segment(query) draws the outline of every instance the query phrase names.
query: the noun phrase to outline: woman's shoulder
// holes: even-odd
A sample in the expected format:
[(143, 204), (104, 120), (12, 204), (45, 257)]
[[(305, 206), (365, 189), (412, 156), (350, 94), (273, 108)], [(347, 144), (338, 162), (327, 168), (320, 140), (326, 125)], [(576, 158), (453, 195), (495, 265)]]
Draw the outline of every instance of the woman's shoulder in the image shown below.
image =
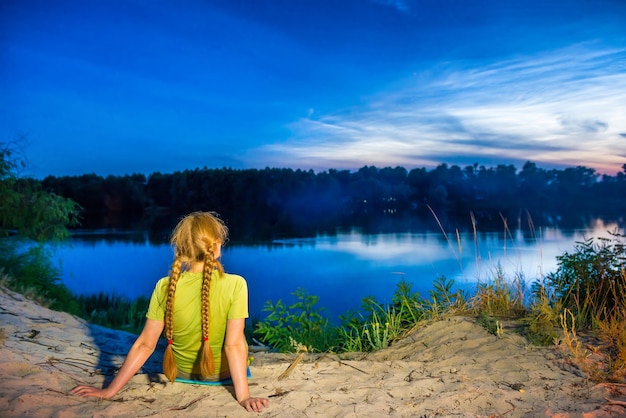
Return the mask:
[(158, 279), (157, 283), (161, 283), (169, 281), (169, 276), (164, 276), (166, 277), (163, 277), (159, 279)]
[(169, 275), (158, 280), (155, 285), (155, 289), (159, 291), (163, 291), (164, 289), (168, 287), (169, 281)]
[(225, 272), (222, 276), (222, 280), (226, 281), (224, 282), (229, 282), (233, 284), (242, 284), (246, 285), (247, 284), (245, 279), (240, 275), (236, 274), (228, 273)]
[(229, 273), (224, 272), (223, 277), (229, 280), (232, 280), (237, 281), (241, 280), (245, 281), (245, 280), (242, 276), (237, 274)]

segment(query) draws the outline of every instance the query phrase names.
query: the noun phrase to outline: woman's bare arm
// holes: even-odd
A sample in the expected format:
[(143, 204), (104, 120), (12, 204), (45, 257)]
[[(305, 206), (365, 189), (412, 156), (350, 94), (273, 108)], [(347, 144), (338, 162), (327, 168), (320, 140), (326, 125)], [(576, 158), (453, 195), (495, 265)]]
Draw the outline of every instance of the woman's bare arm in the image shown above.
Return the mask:
[(245, 319), (232, 319), (227, 321), (226, 334), (224, 348), (234, 386), (237, 401), (248, 411), (260, 412), (263, 408), (268, 406), (268, 398), (258, 398), (250, 396), (247, 378), (248, 356), (248, 348), (244, 334)]
[(124, 386), (145, 363), (155, 349), (164, 326), (164, 322), (155, 320), (147, 319), (145, 326), (129, 351), (122, 367), (109, 386), (101, 389), (89, 386), (78, 386), (72, 389), (71, 393), (85, 397), (95, 397), (109, 399), (119, 392)]

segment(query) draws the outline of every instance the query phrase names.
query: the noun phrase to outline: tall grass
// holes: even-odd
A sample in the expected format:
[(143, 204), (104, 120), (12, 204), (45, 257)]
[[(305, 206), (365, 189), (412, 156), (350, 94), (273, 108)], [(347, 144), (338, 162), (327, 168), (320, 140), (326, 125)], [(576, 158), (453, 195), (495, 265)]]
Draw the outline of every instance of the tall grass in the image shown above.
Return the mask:
[(489, 281), (479, 281), (476, 286), (473, 296), (469, 299), (469, 309), (471, 313), (510, 318), (518, 318), (522, 316), (526, 313), (526, 308), (524, 304), (524, 291), (525, 285), (523, 276), (520, 274), (515, 274), (512, 280), (506, 277), (501, 267), (497, 266), (495, 270), (494, 277)]

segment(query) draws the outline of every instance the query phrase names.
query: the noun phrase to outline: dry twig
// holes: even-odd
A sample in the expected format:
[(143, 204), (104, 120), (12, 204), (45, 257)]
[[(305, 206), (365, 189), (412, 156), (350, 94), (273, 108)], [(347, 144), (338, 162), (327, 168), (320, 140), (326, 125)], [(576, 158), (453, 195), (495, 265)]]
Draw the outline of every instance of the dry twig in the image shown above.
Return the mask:
[(174, 410), (182, 410), (186, 409), (190, 406), (199, 401), (211, 395), (209, 394), (205, 394), (207, 395), (204, 395), (194, 399), (186, 404), (181, 406), (176, 406), (165, 409), (170, 411)]
[(304, 353), (300, 353), (298, 356), (289, 366), (277, 379), (279, 381), (285, 378), (294, 370), (297, 365), (302, 359), (304, 355)]

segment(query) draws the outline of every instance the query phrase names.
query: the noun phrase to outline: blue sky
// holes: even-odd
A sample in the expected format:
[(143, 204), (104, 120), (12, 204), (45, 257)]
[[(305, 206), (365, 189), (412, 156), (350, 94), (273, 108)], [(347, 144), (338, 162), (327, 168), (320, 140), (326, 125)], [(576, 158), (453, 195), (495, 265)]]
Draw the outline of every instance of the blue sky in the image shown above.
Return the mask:
[(354, 170), (366, 165), (435, 168), (438, 164), (481, 165), (514, 164), (519, 167), (529, 160), (546, 169), (583, 165), (614, 176), (626, 161), (626, 2), (622, 0), (215, 0), (0, 0), (0, 143), (26, 135), (27, 174), (37, 177), (88, 174), (110, 175), (162, 172), (208, 167), (256, 168), (287, 167), (320, 171), (332, 168)]

